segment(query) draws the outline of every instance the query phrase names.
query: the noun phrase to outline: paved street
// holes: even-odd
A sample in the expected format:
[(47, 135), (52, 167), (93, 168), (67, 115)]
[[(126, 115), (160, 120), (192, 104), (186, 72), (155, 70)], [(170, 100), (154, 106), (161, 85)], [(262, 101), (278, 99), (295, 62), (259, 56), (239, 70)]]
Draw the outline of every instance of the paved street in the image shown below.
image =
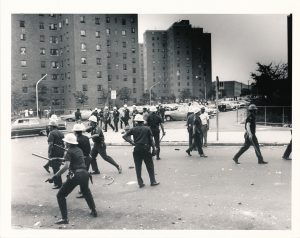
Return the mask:
[[(280, 158), (285, 147), (279, 146), (270, 146), (262, 147), (262, 152), (266, 161), (270, 161), (268, 165), (258, 165), (252, 148), (241, 157), (239, 165), (234, 164), (231, 158), (239, 148), (235, 146), (218, 146), (205, 148), (205, 152), (209, 157), (204, 159), (197, 156), (195, 151), (192, 157), (188, 157), (185, 152), (186, 147), (178, 146), (162, 146), (161, 161), (154, 161), (157, 179), (161, 184), (156, 187), (149, 186), (149, 180), (144, 166), (143, 177), (146, 184), (146, 188), (138, 189), (132, 156), (132, 146), (108, 146), (107, 153), (123, 166), (123, 174), (118, 174), (115, 168), (98, 157), (98, 163), (102, 174), (94, 176), (94, 183), (91, 187), (99, 214), (97, 218), (90, 217), (88, 208), (84, 200), (76, 199), (78, 189), (74, 190), (67, 199), (68, 204), (70, 224), (60, 228), (74, 229), (178, 229), (217, 230), (221, 229), (230, 230), (255, 230), (276, 229), (280, 230), (291, 229), (291, 161), (285, 161)], [(32, 156), (31, 152), (47, 156), (47, 148), (46, 137), (33, 137), (12, 140), (12, 174), (12, 224), (14, 228), (55, 229), (60, 227), (52, 223), (61, 216), (56, 200), (57, 190), (51, 190), (52, 185), (44, 182), (49, 176), (42, 167), (45, 161)], [(110, 177), (114, 177), (114, 182), (108, 186), (111, 182)]]

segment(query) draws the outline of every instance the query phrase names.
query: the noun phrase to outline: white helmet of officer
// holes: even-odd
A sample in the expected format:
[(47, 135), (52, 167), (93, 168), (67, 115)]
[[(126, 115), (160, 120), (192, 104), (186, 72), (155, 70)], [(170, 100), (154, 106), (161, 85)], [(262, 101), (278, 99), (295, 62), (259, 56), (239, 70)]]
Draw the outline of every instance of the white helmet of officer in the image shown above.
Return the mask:
[(70, 133), (66, 135), (65, 136), (62, 140), (67, 143), (72, 144), (78, 144), (76, 136), (72, 133)]
[(98, 123), (97, 122), (97, 120), (96, 116), (92, 115), (93, 116), (90, 116), (88, 120), (94, 122)]
[(137, 114), (134, 119), (134, 121), (144, 122), (143, 116), (141, 114)]
[(82, 124), (75, 124), (73, 127), (72, 131), (82, 131), (82, 132), (86, 130), (85, 126)]
[(149, 112), (156, 112), (157, 110), (158, 109), (154, 106), (151, 106), (149, 110), (151, 111)]

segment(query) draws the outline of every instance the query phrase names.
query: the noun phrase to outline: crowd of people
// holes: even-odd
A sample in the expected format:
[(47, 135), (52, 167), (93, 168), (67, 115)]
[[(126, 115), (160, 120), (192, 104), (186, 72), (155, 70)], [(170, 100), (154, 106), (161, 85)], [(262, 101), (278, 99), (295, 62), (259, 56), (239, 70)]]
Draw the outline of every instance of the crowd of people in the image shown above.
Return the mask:
[[(66, 197), (79, 185), (80, 189), (78, 198), (84, 198), (86, 201), (93, 217), (97, 217), (97, 211), (93, 196), (89, 188), (89, 178), (92, 182), (92, 175), (100, 174), (96, 159), (98, 154), (107, 162), (114, 166), (120, 175), (122, 172), (122, 168), (119, 163), (107, 154), (104, 133), (108, 131), (108, 125), (113, 131), (118, 132), (118, 125), (120, 122), (120, 128), (124, 128), (123, 139), (134, 146), (133, 155), (137, 180), (139, 188), (143, 188), (145, 184), (142, 177), (142, 165), (144, 161), (149, 177), (151, 186), (156, 186), (160, 184), (156, 179), (153, 158), (160, 160), (160, 143), (162, 138), (166, 133), (164, 127), (163, 110), (161, 105), (143, 108), (143, 112), (139, 112), (134, 105), (130, 112), (126, 104), (120, 109), (114, 107), (111, 113), (107, 106), (103, 110), (95, 108), (88, 120), (90, 124), (86, 128), (81, 121), (81, 114), (79, 108), (75, 113), (76, 122), (73, 127), (72, 132), (65, 135), (57, 129), (57, 117), (53, 116), (49, 119), (48, 144), (48, 155), (49, 161), (44, 167), (49, 174), (51, 166), (54, 175), (46, 181), (54, 184), (54, 189), (58, 189), (57, 198), (62, 217), (56, 224), (69, 224), (67, 208)], [(209, 117), (205, 111), (204, 106), (190, 108), (187, 117), (187, 129), (189, 141), (189, 146), (186, 152), (190, 157), (193, 150), (199, 152), (199, 156), (204, 158), (209, 157), (203, 152), (203, 147), (207, 147), (207, 133), (209, 129)], [(256, 130), (256, 117), (257, 107), (252, 103), (248, 109), (248, 115), (245, 124), (245, 140), (244, 144), (232, 160), (238, 165), (240, 156), (252, 145), (256, 153), (258, 160), (258, 164), (268, 164), (264, 160), (260, 150), (258, 140), (255, 134)], [(63, 184), (61, 175), (68, 170), (67, 180)], [(291, 143), (283, 157), (287, 159), (291, 150)]]

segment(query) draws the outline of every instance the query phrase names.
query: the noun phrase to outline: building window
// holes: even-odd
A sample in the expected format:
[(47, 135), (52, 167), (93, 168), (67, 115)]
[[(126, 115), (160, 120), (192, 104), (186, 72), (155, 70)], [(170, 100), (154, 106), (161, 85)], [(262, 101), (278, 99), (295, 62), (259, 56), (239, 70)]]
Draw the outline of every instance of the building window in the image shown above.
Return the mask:
[(53, 87), (52, 90), (53, 93), (59, 93), (58, 88), (59, 87)]
[(136, 63), (136, 58), (132, 58), (132, 63)]
[(100, 25), (100, 18), (99, 17), (95, 17), (95, 24)]
[(80, 16), (80, 23), (85, 23), (85, 16)]
[(108, 75), (108, 81), (112, 81), (112, 79), (111, 75)]
[(133, 83), (136, 83), (136, 78), (133, 78)]
[(45, 36), (44, 35), (40, 35), (40, 42), (45, 42)]
[(107, 69), (111, 69), (111, 63), (107, 63)]
[(82, 78), (87, 78), (87, 71), (82, 71)]
[(100, 38), (100, 31), (96, 31), (95, 34), (96, 38)]
[(22, 73), (22, 80), (27, 80), (27, 74), (26, 73)]
[(102, 71), (97, 71), (96, 76), (98, 78), (102, 78)]
[(58, 54), (58, 49), (50, 49), (50, 55), (55, 56), (59, 55)]
[(49, 25), (49, 30), (57, 30), (57, 24), (51, 23)]
[(122, 25), (126, 25), (126, 19), (122, 18)]
[(26, 53), (26, 47), (21, 47), (20, 49), (20, 53), (21, 55), (25, 55)]
[(101, 49), (101, 45), (97, 44), (96, 45), (96, 51), (100, 51)]
[(107, 46), (110, 46), (110, 40), (107, 40)]
[(61, 30), (62, 26), (62, 22), (59, 22), (58, 25), (58, 26)]
[(96, 58), (96, 63), (97, 65), (101, 65), (101, 58)]
[(26, 39), (26, 33), (25, 35), (24, 33), (20, 35), (20, 39), (25, 41)]
[(20, 27), (25, 27), (25, 21), (20, 21)]
[(86, 30), (80, 30), (80, 35), (83, 37), (87, 36), (86, 35)]
[(106, 29), (106, 34), (109, 35), (110, 35), (110, 29)]
[(86, 64), (87, 62), (87, 58), (85, 57), (81, 57), (81, 64)]
[(69, 71), (67, 74), (67, 78), (70, 79), (71, 73)]
[(123, 59), (127, 59), (127, 53), (123, 53)]
[(123, 81), (127, 81), (127, 76), (124, 76), (123, 79)]
[(58, 37), (56, 36), (50, 36), (50, 43), (52, 43), (57, 44), (58, 42)]
[(106, 17), (106, 23), (110, 23), (110, 17)]
[(177, 85), (180, 86), (180, 82), (178, 82)]
[(131, 28), (131, 33), (135, 33), (135, 28)]
[(97, 91), (102, 91), (102, 85), (97, 85)]
[(65, 20), (65, 24), (68, 25), (69, 23), (69, 21), (67, 17)]
[(53, 99), (52, 101), (52, 105), (55, 106), (60, 105), (59, 99)]
[(27, 65), (27, 61), (25, 60), (21, 60), (21, 65), (22, 67), (26, 67)]
[(88, 91), (88, 88), (86, 84), (83, 84), (82, 87), (82, 91)]
[(51, 64), (52, 68), (59, 68), (59, 63), (55, 61), (52, 61)]
[(45, 68), (46, 66), (46, 62), (45, 61), (41, 61), (41, 68)]
[(44, 24), (45, 23), (41, 22), (39, 24), (39, 29), (42, 30), (44, 29)]
[(110, 58), (111, 56), (111, 52), (107, 52), (107, 58)]
[(22, 87), (22, 92), (24, 93), (28, 93), (28, 88), (26, 87)]
[(124, 48), (126, 48), (126, 42), (122, 42), (123, 49)]
[(124, 30), (122, 30), (122, 36), (126, 36), (126, 31)]
[(60, 93), (64, 93), (64, 87), (61, 87)]
[(125, 64), (123, 64), (123, 70), (127, 70), (127, 65)]
[(136, 93), (136, 88), (133, 88), (133, 93)]
[(87, 49), (86, 44), (85, 43), (81, 43), (81, 51), (86, 51)]
[(131, 15), (130, 20), (130, 22), (133, 23), (135, 22), (134, 16), (133, 18)]
[(133, 53), (137, 52), (136, 51), (135, 47), (134, 49), (133, 47), (131, 51), (133, 52), (131, 53)]
[(45, 48), (40, 48), (40, 55), (45, 55), (46, 51)]

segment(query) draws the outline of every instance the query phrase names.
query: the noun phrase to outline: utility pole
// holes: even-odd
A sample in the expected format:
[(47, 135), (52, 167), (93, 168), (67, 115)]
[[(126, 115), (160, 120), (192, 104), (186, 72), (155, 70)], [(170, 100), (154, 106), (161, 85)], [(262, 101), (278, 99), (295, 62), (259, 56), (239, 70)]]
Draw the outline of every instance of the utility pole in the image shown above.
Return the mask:
[(216, 139), (218, 142), (219, 138), (219, 114), (218, 103), (219, 85), (219, 79), (217, 75), (216, 78), (216, 105), (217, 109), (216, 120), (217, 130)]
[(38, 103), (38, 85), (40, 82), (41, 81), (48, 75), (46, 73), (44, 76), (37, 81), (36, 86), (36, 112), (37, 110), (36, 114), (37, 112), (37, 118), (38, 116), (38, 112), (39, 108)]

